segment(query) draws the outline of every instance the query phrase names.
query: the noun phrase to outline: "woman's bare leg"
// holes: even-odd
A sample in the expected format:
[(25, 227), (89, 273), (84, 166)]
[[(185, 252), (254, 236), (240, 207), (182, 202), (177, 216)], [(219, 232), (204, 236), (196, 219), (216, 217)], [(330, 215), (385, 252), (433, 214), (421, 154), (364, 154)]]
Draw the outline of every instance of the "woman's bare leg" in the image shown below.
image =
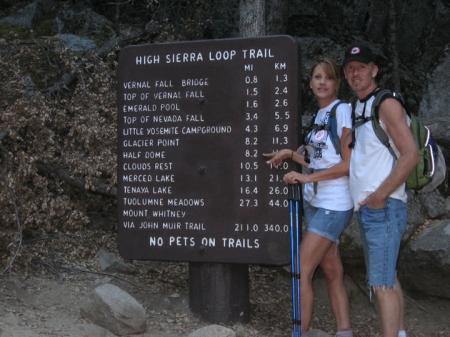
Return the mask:
[(327, 284), (329, 296), (337, 327), (338, 330), (346, 330), (351, 328), (351, 325), (349, 309), (349, 301), (347, 291), (344, 282), (344, 272), (338, 246), (334, 242), (324, 257), (321, 262), (320, 265), (324, 273)]
[(301, 331), (306, 333), (309, 329), (312, 316), (314, 301), (312, 282), (315, 271), (322, 260), (333, 244), (333, 242), (323, 237), (307, 231), (301, 242), (300, 247), (301, 290)]

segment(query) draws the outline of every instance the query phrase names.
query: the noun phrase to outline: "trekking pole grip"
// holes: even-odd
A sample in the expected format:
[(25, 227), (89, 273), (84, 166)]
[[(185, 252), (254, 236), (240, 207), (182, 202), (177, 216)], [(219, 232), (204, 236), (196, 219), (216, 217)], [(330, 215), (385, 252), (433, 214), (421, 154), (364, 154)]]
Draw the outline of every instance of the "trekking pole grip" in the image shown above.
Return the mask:
[(297, 184), (289, 184), (288, 187), (288, 200), (299, 201), (301, 200), (301, 187), (299, 183), (295, 183)]
[(295, 196), (295, 188), (293, 184), (289, 184), (288, 187), (288, 200), (294, 200)]

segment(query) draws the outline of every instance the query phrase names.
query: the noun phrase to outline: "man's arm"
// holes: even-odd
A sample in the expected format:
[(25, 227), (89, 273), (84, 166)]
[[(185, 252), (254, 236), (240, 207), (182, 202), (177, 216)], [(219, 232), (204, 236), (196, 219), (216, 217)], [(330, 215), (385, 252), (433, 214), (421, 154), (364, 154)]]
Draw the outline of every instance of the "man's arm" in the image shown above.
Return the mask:
[(367, 197), (361, 204), (366, 204), (372, 208), (382, 208), (389, 195), (397, 189), (401, 184), (405, 182), (411, 172), (419, 160), (418, 152), (404, 113), (402, 105), (395, 98), (388, 98), (381, 103), (379, 107), (379, 117), (382, 122), (387, 135), (391, 138), (399, 152), (399, 157), (390, 174), (374, 193)]

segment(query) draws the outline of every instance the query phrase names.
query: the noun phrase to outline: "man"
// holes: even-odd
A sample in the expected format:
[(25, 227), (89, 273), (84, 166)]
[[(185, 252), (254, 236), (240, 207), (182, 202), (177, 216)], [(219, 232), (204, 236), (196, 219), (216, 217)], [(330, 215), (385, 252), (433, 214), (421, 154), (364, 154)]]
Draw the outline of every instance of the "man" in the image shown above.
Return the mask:
[[(389, 137), (391, 145), (397, 153), (398, 160), (395, 161), (385, 145), (380, 142), (374, 132), (371, 122), (367, 122), (356, 128), (355, 132), (354, 147), (351, 155), (349, 185), (359, 223), (365, 256), (368, 284), (377, 297), (381, 319), (383, 337), (406, 336), (404, 324), (404, 303), (402, 290), (396, 275), (396, 268), (401, 240), (406, 228), (407, 208), (407, 196), (404, 182), (418, 161), (418, 153), (401, 104), (394, 98), (387, 98), (381, 102), (378, 111), (381, 124)], [(355, 109), (355, 116), (370, 116), (372, 104), (378, 87), (375, 78), (378, 72), (373, 53), (368, 47), (357, 44), (346, 49), (343, 64), (345, 77), (349, 85), (355, 92), (358, 98)]]

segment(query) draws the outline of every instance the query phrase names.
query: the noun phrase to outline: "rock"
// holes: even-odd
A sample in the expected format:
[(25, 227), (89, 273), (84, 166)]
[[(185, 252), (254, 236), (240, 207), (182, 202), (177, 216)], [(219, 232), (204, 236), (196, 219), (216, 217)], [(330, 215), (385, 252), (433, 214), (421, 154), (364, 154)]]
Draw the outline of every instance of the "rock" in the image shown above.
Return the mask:
[[(76, 35), (70, 34), (61, 34), (56, 38), (60, 41), (64, 42), (66, 48), (79, 52), (90, 52), (94, 51), (97, 47), (97, 46), (93, 40), (91, 39), (84, 38)], [(61, 46), (57, 46), (57, 51), (62, 50)]]
[(73, 7), (68, 6), (63, 9), (58, 11), (55, 21), (57, 22), (57, 33), (64, 34), (72, 34), (86, 37), (93, 36), (99, 39), (105, 38), (109, 38), (115, 35), (113, 24), (104, 16), (97, 13), (90, 8), (86, 8), (80, 11), (75, 10)]
[(196, 330), (187, 336), (189, 337), (236, 337), (236, 333), (232, 330), (228, 328), (217, 325), (211, 325), (204, 327), (197, 330)]
[(438, 190), (431, 191), (433, 192), (423, 194), (419, 193), (418, 196), (420, 198), (420, 202), (423, 207), (425, 218), (435, 219), (445, 214), (445, 199), (440, 194)]
[(128, 274), (134, 274), (136, 271), (134, 267), (126, 264), (122, 261), (115, 255), (101, 248), (98, 253), (99, 265), (100, 269), (105, 272), (116, 272)]
[(445, 210), (449, 215), (450, 213), (450, 197), (447, 197), (445, 201)]
[(450, 70), (450, 55), (447, 55), (437, 67), (433, 71), (430, 77), (429, 83), (428, 83), (422, 100), (420, 104), (419, 115), (423, 117), (440, 117), (449, 115), (450, 96), (438, 94), (444, 90), (446, 91), (450, 84), (450, 80), (448, 73)]
[(144, 308), (130, 295), (115, 285), (109, 284), (105, 284), (95, 288), (80, 310), (82, 317), (90, 320), (94, 323), (106, 329), (119, 336), (143, 333), (146, 329), (146, 314)]
[(23, 27), (27, 28), (31, 28), (34, 24), (42, 18), (45, 13), (42, 12), (42, 8), (37, 1), (28, 5), (19, 12), (7, 17), (0, 19), (0, 24), (4, 24), (6, 23)]
[(423, 231), (420, 236), (404, 248), (399, 264), (399, 277), (404, 288), (417, 291), (427, 295), (450, 298), (450, 289), (447, 282), (450, 278), (450, 219), (443, 221), (436, 221)]

